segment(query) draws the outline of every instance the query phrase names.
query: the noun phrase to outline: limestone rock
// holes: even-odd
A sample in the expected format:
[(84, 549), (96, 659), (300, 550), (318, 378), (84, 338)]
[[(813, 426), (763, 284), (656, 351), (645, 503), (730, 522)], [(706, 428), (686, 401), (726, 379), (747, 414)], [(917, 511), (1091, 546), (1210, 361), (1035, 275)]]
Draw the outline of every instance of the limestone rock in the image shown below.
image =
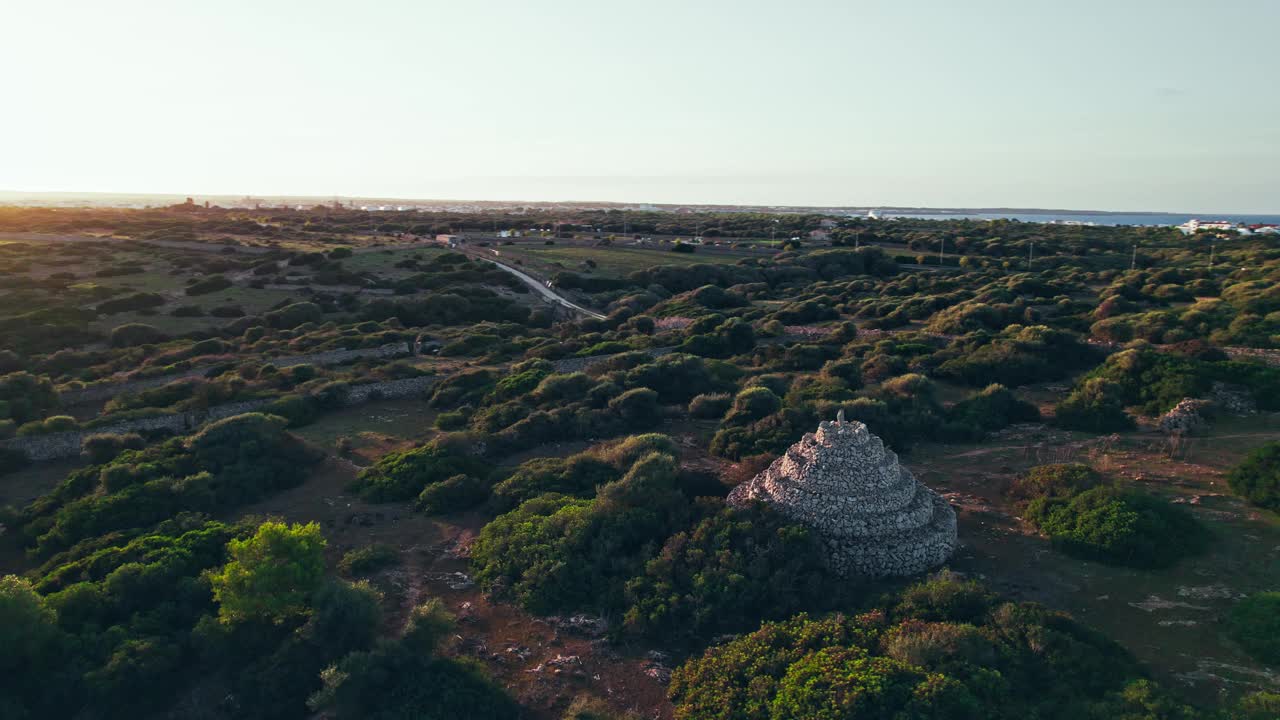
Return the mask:
[(1160, 431), (1168, 435), (1189, 436), (1200, 434), (1207, 428), (1208, 422), (1205, 416), (1214, 403), (1206, 400), (1186, 398), (1160, 417), (1157, 422)]
[(917, 574), (944, 563), (957, 545), (956, 516), (948, 502), (918, 481), (862, 422), (823, 421), (815, 433), (807, 434), (758, 476), (734, 489), (727, 501), (739, 507), (758, 500), (768, 503), (783, 514), (816, 530), (826, 547), (831, 568), (840, 574), (879, 577)]

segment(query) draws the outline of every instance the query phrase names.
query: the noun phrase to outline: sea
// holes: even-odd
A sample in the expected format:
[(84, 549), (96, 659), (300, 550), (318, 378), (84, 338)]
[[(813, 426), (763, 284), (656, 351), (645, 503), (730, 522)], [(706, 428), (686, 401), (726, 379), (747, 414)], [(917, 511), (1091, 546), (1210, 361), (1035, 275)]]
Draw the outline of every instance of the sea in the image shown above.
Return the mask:
[(1006, 219), (1024, 222), (1115, 226), (1178, 226), (1193, 218), (1203, 221), (1214, 221), (1223, 220), (1235, 223), (1280, 225), (1280, 215), (1233, 214), (1123, 213), (1095, 213), (1081, 212), (1077, 213), (985, 212), (957, 212), (907, 213), (886, 211), (878, 214), (883, 218), (908, 218), (942, 220), (957, 219), (990, 220)]

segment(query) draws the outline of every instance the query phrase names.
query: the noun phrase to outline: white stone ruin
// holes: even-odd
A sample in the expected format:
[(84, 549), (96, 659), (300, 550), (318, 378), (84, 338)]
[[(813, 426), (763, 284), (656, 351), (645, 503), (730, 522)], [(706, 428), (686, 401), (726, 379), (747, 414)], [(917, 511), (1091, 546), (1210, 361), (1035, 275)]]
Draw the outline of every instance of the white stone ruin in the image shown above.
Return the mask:
[(808, 433), (758, 476), (734, 489), (727, 499), (731, 505), (742, 506), (758, 500), (766, 502), (787, 517), (816, 530), (826, 546), (830, 568), (841, 575), (879, 577), (913, 575), (937, 567), (948, 559), (958, 545), (956, 516), (948, 502), (916, 479), (862, 422), (844, 420), (842, 411), (835, 422), (822, 421), (815, 433)]

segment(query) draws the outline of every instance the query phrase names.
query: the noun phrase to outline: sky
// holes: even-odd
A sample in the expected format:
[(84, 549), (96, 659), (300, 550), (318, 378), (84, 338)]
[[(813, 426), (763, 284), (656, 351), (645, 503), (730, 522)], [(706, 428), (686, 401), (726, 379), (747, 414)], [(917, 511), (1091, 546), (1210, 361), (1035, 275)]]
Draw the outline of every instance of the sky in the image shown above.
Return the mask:
[(398, 198), (1029, 208), (1280, 213), (1280, 0), (644, 0), (362, 0), (167, 0), (7, 0), (0, 54), (0, 190), (393, 197)]

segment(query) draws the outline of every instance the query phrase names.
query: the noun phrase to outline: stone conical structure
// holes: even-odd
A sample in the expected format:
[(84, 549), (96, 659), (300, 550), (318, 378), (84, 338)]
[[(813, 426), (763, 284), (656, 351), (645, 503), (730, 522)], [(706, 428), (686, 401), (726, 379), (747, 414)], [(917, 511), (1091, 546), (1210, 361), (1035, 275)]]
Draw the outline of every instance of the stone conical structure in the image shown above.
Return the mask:
[(823, 421), (815, 433), (808, 433), (761, 474), (734, 489), (727, 501), (740, 506), (760, 499), (790, 518), (814, 529), (824, 541), (832, 569), (840, 574), (880, 577), (916, 574), (940, 565), (953, 553), (957, 543), (956, 515), (948, 503), (899, 464), (897, 456), (861, 422), (844, 422), (842, 415), (835, 422)]

